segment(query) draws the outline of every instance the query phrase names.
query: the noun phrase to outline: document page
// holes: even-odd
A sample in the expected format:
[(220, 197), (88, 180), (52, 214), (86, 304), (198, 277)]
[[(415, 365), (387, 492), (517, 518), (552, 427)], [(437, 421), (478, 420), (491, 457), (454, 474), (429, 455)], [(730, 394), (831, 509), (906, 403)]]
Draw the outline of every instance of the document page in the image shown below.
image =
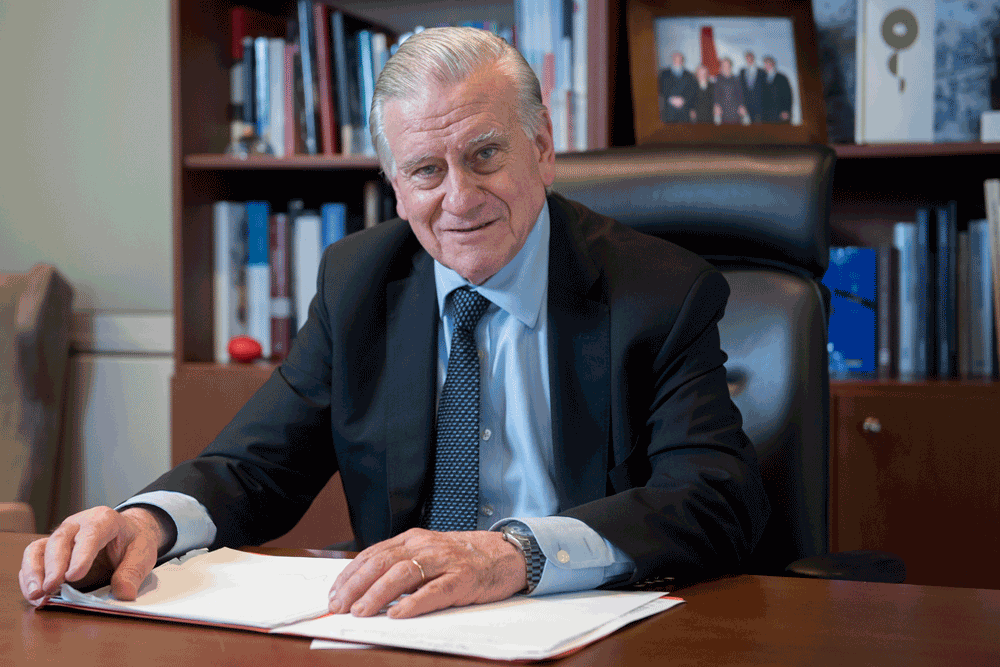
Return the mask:
[(276, 629), (276, 633), (376, 644), (505, 660), (536, 660), (551, 657), (594, 641), (625, 625), (684, 602), (676, 598), (664, 598), (657, 592), (587, 591), (536, 597), (517, 596), (501, 602), (448, 609), (411, 619), (392, 619), (384, 614), (375, 617), (357, 618), (347, 615), (329, 615)]
[(156, 567), (141, 587), (136, 600), (131, 602), (116, 600), (107, 586), (89, 593), (81, 593), (68, 584), (63, 584), (60, 594), (49, 600), (51, 604), (138, 615), (147, 615), (224, 625), (269, 629), (327, 613), (329, 591), (336, 577), (350, 561), (345, 559), (264, 556), (225, 548), (210, 552), (198, 551)]

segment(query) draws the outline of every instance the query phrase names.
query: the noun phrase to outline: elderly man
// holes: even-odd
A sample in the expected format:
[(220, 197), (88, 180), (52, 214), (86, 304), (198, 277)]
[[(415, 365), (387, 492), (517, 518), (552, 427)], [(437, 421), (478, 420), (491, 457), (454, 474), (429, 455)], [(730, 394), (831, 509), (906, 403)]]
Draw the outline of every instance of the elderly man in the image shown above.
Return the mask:
[(196, 547), (261, 543), (293, 527), (331, 475), (340, 471), (360, 554), (333, 585), (330, 610), (371, 616), (408, 592), (388, 613), (402, 618), (449, 606), (636, 581), (659, 575), (695, 577), (737, 569), (756, 544), (768, 513), (755, 456), (727, 390), (717, 327), (729, 292), (722, 275), (697, 257), (669, 243), (641, 235), (546, 190), (555, 178), (551, 122), (532, 71), (516, 51), (491, 34), (471, 29), (432, 29), (407, 40), (383, 69), (373, 102), (372, 131), (383, 168), (395, 191), (400, 219), (348, 237), (325, 252), (310, 313), (287, 360), (202, 454), (161, 477), (118, 511), (98, 507), (67, 518), (53, 534), (27, 547), (19, 577), (24, 597), (36, 603), (66, 580), (83, 583), (110, 576), (114, 595), (130, 599), (156, 560)]
[(671, 56), (671, 67), (661, 70), (658, 77), (658, 83), (661, 118), (664, 123), (675, 123), (690, 122), (690, 112), (696, 91), (697, 84), (692, 73), (684, 68), (685, 60), (683, 54), (675, 51)]

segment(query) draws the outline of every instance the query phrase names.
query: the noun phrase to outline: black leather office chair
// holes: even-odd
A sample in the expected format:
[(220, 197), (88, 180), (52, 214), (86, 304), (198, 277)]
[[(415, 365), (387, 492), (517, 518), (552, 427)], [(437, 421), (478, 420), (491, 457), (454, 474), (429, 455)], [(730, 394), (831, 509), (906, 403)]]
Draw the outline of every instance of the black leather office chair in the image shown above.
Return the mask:
[(819, 283), (829, 263), (829, 214), (835, 153), (826, 146), (710, 147), (671, 147), (614, 149), (559, 157), (554, 190), (639, 230), (668, 239), (705, 257), (724, 272), (732, 292), (720, 329), (723, 349), (728, 353), (727, 372), (732, 397), (743, 414), (745, 430), (756, 448), (773, 513), (747, 571), (760, 574), (787, 574), (868, 581), (902, 582), (906, 571), (900, 559), (886, 552), (862, 551), (828, 554), (829, 386), (827, 351), (828, 291)]

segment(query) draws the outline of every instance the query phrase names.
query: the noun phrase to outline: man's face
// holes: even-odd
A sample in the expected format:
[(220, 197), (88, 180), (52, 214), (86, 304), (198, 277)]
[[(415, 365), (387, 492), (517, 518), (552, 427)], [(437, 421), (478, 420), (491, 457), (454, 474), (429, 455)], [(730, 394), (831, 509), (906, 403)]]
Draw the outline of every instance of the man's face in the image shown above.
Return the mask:
[(753, 68), (755, 61), (755, 56), (751, 53), (746, 53), (745, 56), (747, 67)]
[(673, 67), (678, 68), (683, 67), (684, 63), (684, 58), (682, 54), (676, 51), (672, 56)]
[(385, 134), (398, 169), (391, 182), (397, 197), (397, 213), (408, 222), (421, 244), (434, 258), (474, 284), (480, 284), (503, 268), (522, 248), (545, 202), (545, 187), (552, 184), (555, 174), (551, 121), (546, 113), (542, 129), (534, 139), (527, 138), (520, 124), (515, 90), (509, 78), (491, 67), (473, 74), (465, 82), (449, 87), (431, 83), (414, 99), (387, 101), (384, 106)]
[(732, 63), (728, 60), (723, 60), (720, 64), (720, 69), (722, 74), (727, 77), (731, 74), (732, 70)]
[(772, 72), (774, 70), (775, 64), (773, 60), (769, 59), (765, 59), (763, 62), (763, 66), (768, 73)]

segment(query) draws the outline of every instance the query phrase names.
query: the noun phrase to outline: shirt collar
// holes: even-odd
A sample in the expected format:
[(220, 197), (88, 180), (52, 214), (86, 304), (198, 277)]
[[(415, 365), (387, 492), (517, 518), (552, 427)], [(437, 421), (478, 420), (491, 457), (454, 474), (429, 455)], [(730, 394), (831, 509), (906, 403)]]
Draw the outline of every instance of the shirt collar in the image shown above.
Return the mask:
[(468, 281), (454, 271), (435, 260), (434, 266), (439, 315), (443, 317), (447, 295), (457, 288), (466, 285), (521, 321), (526, 327), (533, 328), (538, 319), (543, 298), (546, 293), (548, 274), (550, 219), (547, 199), (524, 245), (511, 261), (498, 272), (479, 286), (470, 285)]

